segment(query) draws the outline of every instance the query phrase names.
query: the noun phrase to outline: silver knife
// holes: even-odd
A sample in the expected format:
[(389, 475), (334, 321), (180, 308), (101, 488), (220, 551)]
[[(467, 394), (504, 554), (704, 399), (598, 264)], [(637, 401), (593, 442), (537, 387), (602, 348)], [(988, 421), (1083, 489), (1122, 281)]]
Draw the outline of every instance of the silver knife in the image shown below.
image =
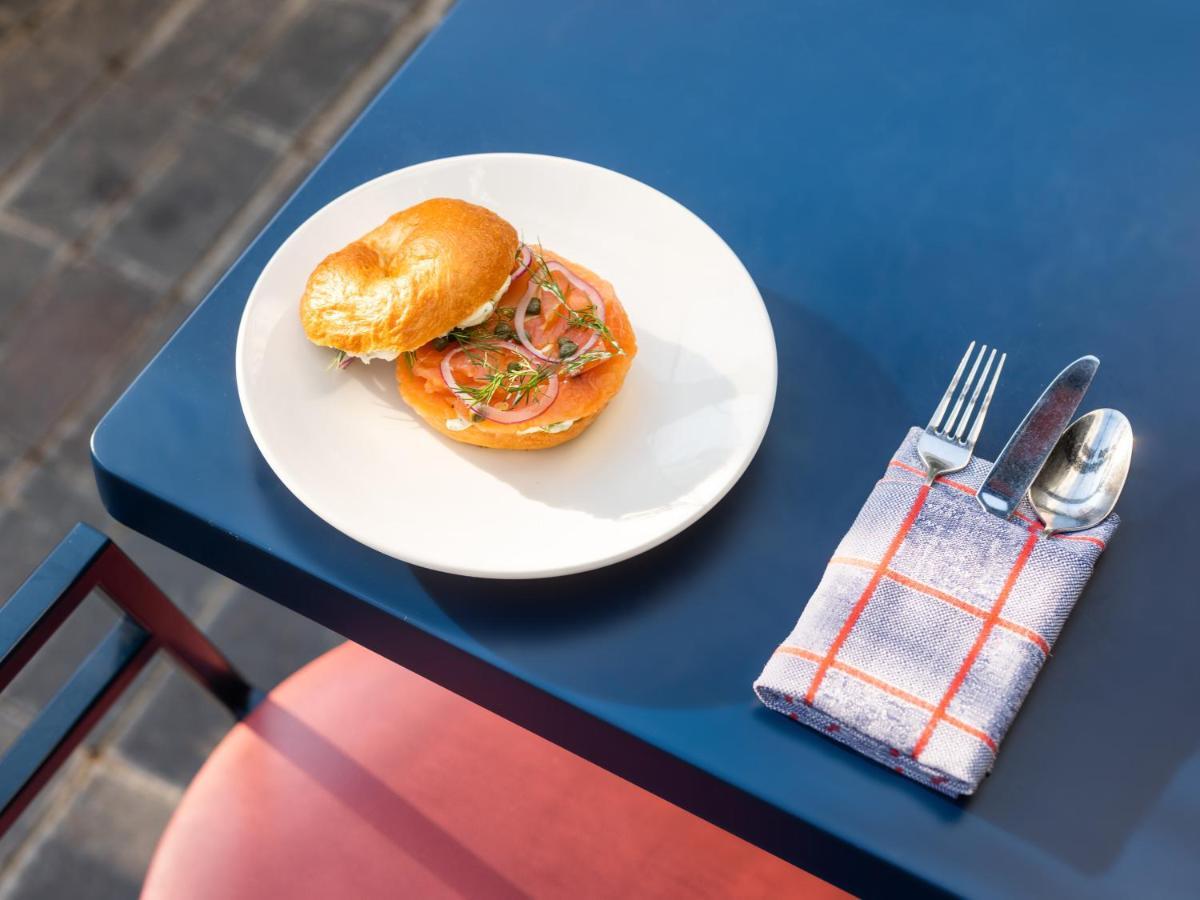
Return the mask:
[(983, 510), (1005, 519), (1009, 518), (1040, 471), (1054, 446), (1071, 421), (1099, 366), (1099, 360), (1090, 354), (1070, 364), (1050, 383), (1013, 434), (993, 465), (987, 479), (977, 494), (977, 499)]

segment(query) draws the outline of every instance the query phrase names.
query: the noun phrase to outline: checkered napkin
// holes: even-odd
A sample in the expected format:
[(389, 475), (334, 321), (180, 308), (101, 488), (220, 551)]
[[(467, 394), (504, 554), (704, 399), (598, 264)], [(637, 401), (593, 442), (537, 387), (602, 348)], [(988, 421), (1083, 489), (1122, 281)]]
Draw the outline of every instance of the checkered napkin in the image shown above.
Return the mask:
[(921, 430), (912, 428), (835, 553), (793, 631), (770, 659), (753, 687), (763, 704), (822, 732), (902, 774), (952, 796), (972, 793), (992, 766), (999, 746), (1118, 521), (1115, 514), (1090, 531), (1042, 538), (1026, 500), (1010, 522), (982, 512), (973, 496), (992, 465), (981, 458), (926, 489), (916, 442)]

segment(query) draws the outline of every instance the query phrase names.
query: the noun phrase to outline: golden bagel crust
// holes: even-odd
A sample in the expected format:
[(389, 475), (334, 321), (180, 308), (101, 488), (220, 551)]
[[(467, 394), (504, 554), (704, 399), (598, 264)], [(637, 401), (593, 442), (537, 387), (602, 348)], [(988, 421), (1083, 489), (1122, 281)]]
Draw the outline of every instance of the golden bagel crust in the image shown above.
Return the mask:
[[(542, 250), (544, 259), (559, 261), (599, 291), (605, 306), (605, 320), (614, 339), (626, 351), (588, 369), (572, 380), (571, 392), (560, 388), (560, 399), (542, 414), (525, 422), (508, 425), (484, 420), (462, 431), (450, 431), (444, 422), (461, 414), (440, 376), (427, 378), (418, 373), (427, 370), (439, 353), (425, 364), (425, 356), (434, 352), (425, 347), (418, 351), (417, 373), (402, 358), (396, 362), (396, 373), (399, 392), (408, 405), (431, 427), (452, 440), (477, 446), (501, 449), (524, 450), (544, 449), (564, 443), (582, 434), (620, 390), (637, 351), (636, 338), (627, 315), (611, 285), (587, 269), (548, 251)], [(565, 431), (552, 434), (542, 432), (520, 435), (518, 430), (563, 420), (574, 417), (575, 423)], [(524, 293), (529, 277), (528, 272), (515, 282), (505, 296), (505, 302)]]
[(514, 268), (519, 241), (514, 227), (488, 209), (460, 200), (436, 197), (396, 213), (380, 226), (323, 260), (309, 277), (300, 305), (300, 317), (307, 337), (315, 343), (355, 354), (410, 351), (445, 333), (493, 297)]

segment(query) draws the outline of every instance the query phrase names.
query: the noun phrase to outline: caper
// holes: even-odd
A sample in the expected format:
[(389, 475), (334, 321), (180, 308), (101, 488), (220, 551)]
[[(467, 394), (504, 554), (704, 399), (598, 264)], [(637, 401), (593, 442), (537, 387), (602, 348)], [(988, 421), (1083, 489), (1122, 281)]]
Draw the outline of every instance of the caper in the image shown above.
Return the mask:
[(441, 336), (434, 339), (432, 342), (434, 349), (438, 351), (444, 350), (450, 341), (449, 336)]
[(536, 297), (531, 298), (527, 306), (526, 311), (526, 315), (539, 315), (541, 312), (541, 303), (540, 298)]
[(495, 326), (494, 333), (496, 337), (503, 339), (511, 339), (516, 336), (512, 326), (506, 322), (502, 321)]
[(560, 360), (571, 356), (576, 353), (578, 349), (578, 345), (569, 339), (564, 337), (560, 337), (557, 342)]
[(518, 362), (514, 361), (509, 363), (506, 370), (510, 373), (514, 373), (522, 371), (522, 365)]
[(472, 422), (478, 423), (484, 419), (483, 415), (477, 412), (472, 412), (470, 417)]

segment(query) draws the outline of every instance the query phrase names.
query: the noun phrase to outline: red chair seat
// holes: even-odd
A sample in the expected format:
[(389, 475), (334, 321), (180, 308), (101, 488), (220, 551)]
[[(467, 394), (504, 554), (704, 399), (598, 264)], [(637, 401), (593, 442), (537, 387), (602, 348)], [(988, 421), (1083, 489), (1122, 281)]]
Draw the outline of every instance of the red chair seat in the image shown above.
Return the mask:
[(291, 676), (223, 740), (191, 784), (159, 844), (143, 889), (143, 898), (228, 898), (517, 897), (811, 897), (840, 895), (833, 887), (355, 644), (345, 644)]

